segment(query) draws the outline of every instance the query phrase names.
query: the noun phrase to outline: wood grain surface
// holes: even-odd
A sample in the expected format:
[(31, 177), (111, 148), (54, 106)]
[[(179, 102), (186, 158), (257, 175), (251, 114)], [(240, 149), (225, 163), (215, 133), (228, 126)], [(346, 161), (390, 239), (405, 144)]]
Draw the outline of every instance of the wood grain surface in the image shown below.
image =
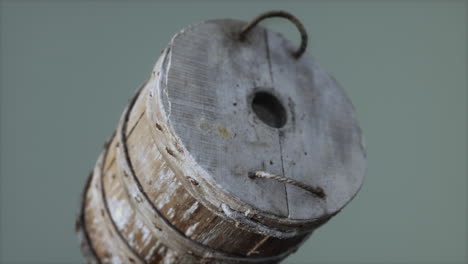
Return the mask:
[[(293, 252), (319, 227), (340, 211), (355, 195), (361, 186), (365, 169), (365, 153), (360, 129), (351, 102), (337, 82), (306, 54), (298, 59), (291, 56), (292, 44), (280, 35), (258, 26), (251, 30), (244, 41), (238, 40), (238, 33), (245, 22), (233, 20), (212, 20), (188, 27), (175, 35), (158, 60), (147, 82), (137, 91), (122, 115), (115, 134), (105, 146), (85, 188), (82, 209), (77, 226), (86, 260), (91, 263), (277, 263)], [(269, 179), (251, 179), (248, 174), (258, 170), (264, 171), (323, 189), (327, 196), (321, 197), (299, 187)]]

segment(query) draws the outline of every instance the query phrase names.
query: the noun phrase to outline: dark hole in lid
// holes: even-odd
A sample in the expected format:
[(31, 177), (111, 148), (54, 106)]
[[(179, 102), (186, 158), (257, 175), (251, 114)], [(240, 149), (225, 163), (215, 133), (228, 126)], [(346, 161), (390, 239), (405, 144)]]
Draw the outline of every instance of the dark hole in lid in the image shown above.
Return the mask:
[(279, 128), (283, 127), (286, 123), (286, 110), (278, 99), (273, 95), (265, 91), (255, 92), (252, 102), (252, 108), (254, 112), (260, 120), (271, 127), (275, 128)]

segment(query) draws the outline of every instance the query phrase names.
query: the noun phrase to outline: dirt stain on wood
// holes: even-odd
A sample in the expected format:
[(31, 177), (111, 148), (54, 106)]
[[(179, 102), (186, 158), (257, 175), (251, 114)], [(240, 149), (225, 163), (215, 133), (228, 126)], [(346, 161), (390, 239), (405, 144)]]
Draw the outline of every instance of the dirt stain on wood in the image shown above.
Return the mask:
[(231, 139), (232, 137), (231, 138), (231, 133), (226, 128), (221, 125), (219, 125), (217, 126), (218, 134), (221, 136), (227, 139)]

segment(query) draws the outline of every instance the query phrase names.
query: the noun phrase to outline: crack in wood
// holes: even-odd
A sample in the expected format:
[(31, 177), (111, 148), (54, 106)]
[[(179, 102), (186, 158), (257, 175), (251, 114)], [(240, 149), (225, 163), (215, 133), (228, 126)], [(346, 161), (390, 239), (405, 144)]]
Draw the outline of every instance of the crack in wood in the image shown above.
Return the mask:
[(247, 256), (250, 256), (254, 254), (258, 254), (258, 253), (257, 249), (262, 245), (270, 238), (269, 236), (265, 236), (262, 240), (257, 243), (247, 254)]
[[(265, 44), (266, 48), (266, 52), (269, 69), (270, 78), (273, 89), (274, 87), (274, 77), (272, 71), (271, 59), (270, 50), (268, 39), (268, 32), (265, 28), (264, 32)], [(285, 177), (283, 154), (281, 138), (281, 132), (277, 128), (278, 132), (279, 146), (280, 149), (281, 167), (283, 177)], [(290, 214), (289, 209), (289, 204), (287, 188), (286, 184), (283, 184), (284, 188), (286, 203), (286, 214), (289, 218)]]
[(137, 120), (134, 125), (127, 134), (126, 136), (127, 138), (130, 137), (136, 127), (144, 115), (146, 111), (143, 111), (140, 115), (138, 119)]

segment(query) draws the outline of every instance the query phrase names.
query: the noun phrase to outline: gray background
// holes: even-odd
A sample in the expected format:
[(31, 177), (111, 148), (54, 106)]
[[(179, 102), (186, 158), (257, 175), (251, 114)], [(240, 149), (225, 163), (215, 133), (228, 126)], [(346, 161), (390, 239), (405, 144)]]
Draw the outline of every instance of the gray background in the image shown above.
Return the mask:
[[(73, 230), (79, 195), (104, 141), (113, 132), (120, 114), (133, 92), (149, 75), (154, 62), (173, 34), (187, 25), (211, 18), (237, 18), (247, 20), (261, 12), (271, 9), (285, 9), (297, 15), (304, 23), (310, 34), (309, 50), (344, 86), (354, 103), (366, 137), (369, 168), (363, 188), (357, 197), (344, 211), (322, 228), (294, 255), (288, 259), (287, 263), (365, 263), (428, 263), (467, 262), (467, 185), (467, 98), (468, 46), (467, 30), (468, 4), (464, 1), (295, 1), (284, 3), (278, 1), (202, 2), (169, 1), (165, 2), (51, 1), (4, 1), (0, 3), (1, 54), (1, 96), (0, 261), (7, 263), (76, 263), (82, 261)], [(292, 26), (278, 18), (262, 23), (298, 42), (298, 34)]]

